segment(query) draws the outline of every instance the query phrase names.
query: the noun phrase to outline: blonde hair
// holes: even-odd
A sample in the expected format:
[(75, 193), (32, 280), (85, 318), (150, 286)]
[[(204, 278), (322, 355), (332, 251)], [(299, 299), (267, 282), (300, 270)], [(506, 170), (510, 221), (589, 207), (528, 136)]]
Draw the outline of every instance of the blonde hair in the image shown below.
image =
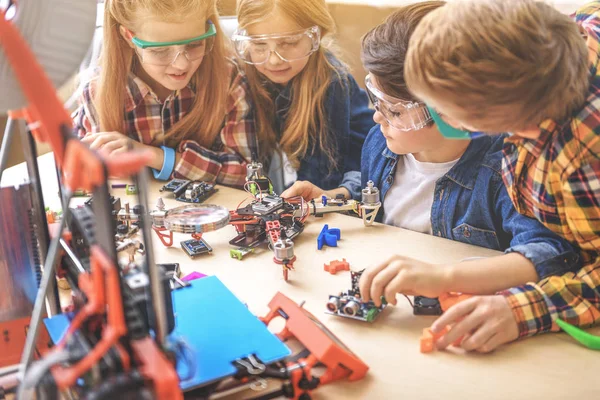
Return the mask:
[(135, 21), (141, 11), (161, 18), (167, 22), (178, 22), (196, 15), (205, 17), (212, 22), (217, 30), (212, 51), (206, 55), (191, 81), (196, 93), (194, 101), (188, 114), (175, 124), (163, 137), (155, 138), (155, 144), (166, 143), (170, 146), (176, 146), (178, 142), (184, 139), (193, 138), (202, 146), (210, 148), (220, 131), (226, 112), (226, 101), (229, 84), (230, 69), (227, 64), (225, 42), (220, 29), (218, 15), (216, 8), (216, 0), (106, 0), (104, 18), (103, 47), (100, 62), (101, 69), (94, 102), (102, 131), (117, 131), (121, 132), (125, 129), (124, 118), (125, 101), (127, 90), (128, 75), (134, 64), (134, 51), (120, 34), (121, 25), (134, 32)]
[[(337, 73), (340, 80), (345, 78), (339, 74), (338, 68), (327, 59), (327, 52), (334, 52), (329, 36), (335, 32), (335, 23), (327, 8), (324, 0), (239, 0), (237, 13), (240, 28), (244, 29), (251, 25), (268, 19), (276, 8), (292, 19), (302, 27), (307, 29), (315, 25), (320, 27), (322, 40), (320, 48), (310, 58), (307, 65), (291, 82), (292, 103), (279, 143), (280, 148), (285, 152), (292, 165), (297, 168), (302, 157), (308, 152), (311, 139), (314, 146), (322, 147), (333, 169), (337, 164), (335, 150), (328, 129), (326, 112), (324, 105), (328, 88), (332, 81), (332, 73)], [(276, 148), (277, 135), (273, 128), (273, 122), (275, 118), (274, 102), (265, 86), (266, 80), (254, 66), (248, 65), (246, 71), (255, 105), (255, 117), (261, 160), (268, 159)]]
[(446, 99), (476, 119), (483, 121), (491, 119), (501, 121), (503, 130), (519, 131), (549, 118), (559, 122), (578, 110), (584, 103), (589, 84), (587, 47), (574, 21), (549, 5), (532, 0), (464, 0), (449, 3), (427, 15), (418, 26), (410, 40), (405, 69), (405, 78), (412, 93), (424, 100)]

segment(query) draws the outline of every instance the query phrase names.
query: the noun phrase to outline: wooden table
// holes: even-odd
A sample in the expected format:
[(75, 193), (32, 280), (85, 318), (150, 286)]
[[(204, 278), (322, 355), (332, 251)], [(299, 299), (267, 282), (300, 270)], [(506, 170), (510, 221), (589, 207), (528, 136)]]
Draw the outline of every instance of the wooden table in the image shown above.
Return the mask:
[[(236, 235), (233, 226), (205, 234), (204, 238), (213, 248), (213, 254), (190, 260), (177, 244), (189, 236), (176, 234), (173, 248), (164, 248), (156, 237), (154, 241), (156, 262), (179, 262), (184, 272), (199, 271), (206, 274), (215, 275), (257, 315), (266, 314), (269, 301), (278, 290), (298, 302), (305, 300), (305, 307), (315, 315), (371, 367), (369, 373), (362, 381), (351, 383), (334, 383), (318, 389), (313, 397), (317, 399), (523, 399), (596, 399), (600, 393), (600, 354), (577, 345), (566, 334), (549, 334), (508, 345), (491, 354), (465, 354), (458, 350), (421, 354), (419, 350), (419, 339), (422, 329), (431, 325), (433, 317), (414, 316), (407, 301), (400, 299), (397, 307), (388, 307), (375, 323), (369, 324), (328, 315), (323, 312), (329, 295), (350, 288), (350, 278), (347, 272), (331, 275), (323, 270), (323, 264), (344, 257), (356, 271), (396, 253), (433, 263), (454, 262), (468, 257), (497, 255), (494, 251), (378, 224), (364, 228), (361, 220), (348, 216), (332, 214), (321, 219), (309, 218), (305, 231), (295, 241), (297, 260), (289, 282), (284, 282), (280, 267), (273, 264), (270, 250), (250, 255), (242, 261), (230, 258), (228, 241)], [(56, 200), (49, 201), (57, 194), (51, 156), (40, 157), (44, 179), (46, 200), (52, 207), (60, 206)], [(316, 249), (316, 238), (324, 223), (342, 230), (342, 238), (337, 248)], [(219, 192), (207, 201), (233, 209), (247, 195), (243, 192), (219, 186)], [(24, 167), (20, 165), (6, 171), (2, 184), (15, 183), (22, 179)], [(162, 183), (152, 182), (149, 189), (151, 208), (161, 194), (158, 190)], [(113, 191), (123, 202), (136, 199), (121, 189)], [(167, 208), (183, 204), (164, 198)], [(600, 335), (600, 328), (591, 331)]]

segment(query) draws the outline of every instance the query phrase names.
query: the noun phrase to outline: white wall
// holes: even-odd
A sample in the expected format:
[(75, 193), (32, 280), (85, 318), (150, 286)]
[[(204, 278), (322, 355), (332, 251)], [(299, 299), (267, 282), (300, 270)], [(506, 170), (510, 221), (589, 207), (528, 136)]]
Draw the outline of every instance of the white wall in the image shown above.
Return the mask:
[[(339, 3), (358, 4), (369, 5), (377, 7), (390, 7), (419, 2), (425, 0), (326, 0), (330, 3)], [(589, 2), (589, 0), (540, 0), (553, 5), (558, 8), (561, 12), (568, 13), (572, 13), (580, 6)], [(446, 0), (449, 1), (458, 1), (456, 0)]]

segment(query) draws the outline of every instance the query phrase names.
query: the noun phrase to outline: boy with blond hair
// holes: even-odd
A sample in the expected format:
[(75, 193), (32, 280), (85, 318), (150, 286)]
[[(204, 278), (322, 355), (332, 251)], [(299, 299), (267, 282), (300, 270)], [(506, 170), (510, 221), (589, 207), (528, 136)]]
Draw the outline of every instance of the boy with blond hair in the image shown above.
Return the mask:
[(518, 338), (560, 329), (556, 323), (556, 318), (585, 328), (600, 323), (600, 72), (600, 1), (591, 2), (576, 12), (574, 21), (546, 4), (532, 0), (466, 0), (446, 4), (423, 19), (411, 39), (405, 67), (406, 80), (410, 91), (428, 105), (434, 119), (449, 123), (440, 129), (445, 137), (472, 137), (476, 134), (508, 131), (514, 133), (504, 143), (503, 178), (516, 209), (523, 214), (534, 217), (581, 249), (584, 267), (576, 273), (569, 273), (513, 288), (494, 296), (478, 296), (452, 307), (432, 327), (438, 331), (451, 322), (456, 324), (438, 343), (438, 347), (445, 347), (464, 334), (470, 334), (475, 349), (491, 349)]

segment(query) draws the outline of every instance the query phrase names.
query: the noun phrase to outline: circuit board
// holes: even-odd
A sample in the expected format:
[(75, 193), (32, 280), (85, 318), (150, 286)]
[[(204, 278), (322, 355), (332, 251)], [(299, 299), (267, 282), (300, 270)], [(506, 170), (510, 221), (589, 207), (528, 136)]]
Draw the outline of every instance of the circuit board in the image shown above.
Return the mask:
[(189, 203), (201, 203), (207, 199), (218, 191), (213, 184), (201, 181), (195, 181), (180, 179), (173, 179), (165, 185), (158, 191), (162, 192), (165, 191), (173, 193), (173, 196), (177, 201)]
[(376, 307), (372, 300), (364, 303), (361, 299), (359, 284), (360, 278), (364, 270), (359, 271), (351, 271), (351, 289), (346, 292), (342, 292), (337, 295), (330, 295), (326, 306), (327, 310), (326, 313), (346, 318), (354, 319), (366, 322), (373, 322), (388, 304), (383, 297), (381, 307)]
[(212, 252), (212, 248), (207, 242), (202, 239), (196, 240), (198, 239), (193, 239), (189, 240), (180, 242), (182, 248), (186, 253), (190, 257), (193, 259), (203, 254), (210, 253)]

